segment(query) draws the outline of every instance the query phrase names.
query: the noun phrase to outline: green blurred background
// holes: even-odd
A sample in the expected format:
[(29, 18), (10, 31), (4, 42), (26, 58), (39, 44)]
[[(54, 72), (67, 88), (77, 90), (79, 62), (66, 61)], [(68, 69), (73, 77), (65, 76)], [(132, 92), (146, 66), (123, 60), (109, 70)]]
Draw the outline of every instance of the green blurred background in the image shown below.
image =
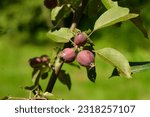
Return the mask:
[[(43, 4), (43, 0), (14, 0), (11, 2), (10, 0), (0, 1), (0, 97), (8, 96), (23, 97), (28, 97), (30, 93), (22, 88), (32, 84), (31, 77), (32, 70), (28, 64), (28, 59), (37, 56), (44, 54), (51, 55), (53, 54), (53, 48), (57, 46), (61, 46), (55, 43), (48, 40), (46, 36), (47, 31), (49, 30), (50, 14), (49, 10), (45, 8)], [(146, 71), (133, 75), (133, 78), (129, 80), (124, 78), (116, 77), (111, 78), (113, 79), (108, 79), (112, 72), (113, 67), (102, 60), (96, 56), (97, 76), (96, 83), (90, 82), (86, 76), (86, 71), (84, 68), (78, 69), (73, 67), (66, 64), (62, 67), (71, 75), (72, 85), (71, 91), (68, 91), (67, 87), (58, 81), (56, 82), (53, 93), (57, 96), (66, 99), (150, 99), (150, 71)], [(121, 27), (112, 26), (101, 30), (96, 32), (92, 37), (95, 44), (95, 49), (99, 49), (105, 47), (110, 47), (118, 49), (121, 52), (127, 57), (129, 61), (150, 61), (150, 40), (144, 38), (143, 34), (129, 21), (125, 21)], [(150, 17), (149, 13), (150, 9), (150, 5), (146, 4), (141, 11), (144, 24), (149, 34), (150, 34)], [(47, 80), (41, 81), (42, 87), (45, 88), (47, 84)]]

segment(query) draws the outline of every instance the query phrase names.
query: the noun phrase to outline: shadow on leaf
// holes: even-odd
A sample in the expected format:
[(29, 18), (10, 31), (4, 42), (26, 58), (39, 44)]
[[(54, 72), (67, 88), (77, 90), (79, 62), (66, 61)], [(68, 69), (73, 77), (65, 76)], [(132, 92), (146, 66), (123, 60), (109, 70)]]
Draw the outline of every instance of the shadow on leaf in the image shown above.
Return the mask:
[(71, 79), (69, 74), (68, 73), (67, 74), (65, 70), (61, 70), (59, 74), (58, 78), (62, 84), (67, 85), (68, 89), (71, 90)]

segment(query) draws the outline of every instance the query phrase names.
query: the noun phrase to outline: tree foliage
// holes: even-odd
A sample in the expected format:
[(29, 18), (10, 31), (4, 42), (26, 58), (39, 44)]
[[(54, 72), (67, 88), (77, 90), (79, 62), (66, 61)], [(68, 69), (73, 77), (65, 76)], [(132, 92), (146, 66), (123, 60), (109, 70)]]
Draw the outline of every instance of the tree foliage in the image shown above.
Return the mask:
[[(71, 81), (70, 74), (66, 71), (61, 69), (63, 64), (67, 64), (60, 56), (61, 52), (66, 48), (74, 48), (76, 55), (82, 51), (86, 50), (90, 51), (92, 57), (98, 56), (106, 62), (115, 67), (111, 76), (117, 76), (119, 75), (129, 79), (131, 78), (133, 73), (136, 73), (141, 71), (150, 69), (149, 62), (139, 62), (144, 64), (139, 65), (135, 64), (131, 64), (127, 59), (124, 54), (117, 50), (113, 48), (108, 47), (102, 48), (101, 47), (97, 50), (94, 49), (94, 43), (92, 40), (92, 35), (94, 35), (96, 31), (106, 28), (113, 25), (121, 24), (127, 20), (132, 22), (143, 34), (148, 39), (148, 34), (143, 24), (142, 19), (140, 12), (142, 7), (148, 0), (144, 1), (140, 0), (132, 0), (134, 1), (126, 0), (75, 0), (50, 0), (38, 1), (35, 5), (35, 1), (30, 1), (30, 4), (28, 4), (29, 0), (25, 1), (15, 1), (15, 4), (10, 2), (9, 4), (7, 0), (0, 3), (2, 6), (1, 11), (5, 10), (5, 12), (2, 12), (2, 19), (0, 20), (1, 24), (1, 29), (11, 37), (16, 34), (20, 33), (23, 40), (36, 43), (41, 38), (47, 38), (50, 40), (62, 44), (56, 52), (57, 53), (53, 60), (46, 55), (40, 57), (36, 57), (29, 60), (30, 65), (33, 69), (32, 79), (33, 83), (32, 86), (25, 87), (25, 89), (32, 91), (38, 99), (40, 97), (48, 99), (56, 97), (51, 93), (57, 78), (57, 76), (62, 83), (67, 86), (70, 91), (71, 87)], [(84, 66), (87, 72), (87, 76), (89, 81), (96, 82), (96, 77), (97, 71), (95, 61), (93, 58), (92, 61), (88, 66)], [(80, 33), (84, 33), (88, 41), (80, 47), (74, 43), (74, 37)], [(46, 90), (44, 92), (40, 84), (40, 79), (47, 79), (49, 71), (51, 74)], [(83, 58), (86, 59), (80, 61), (90, 61), (89, 54), (83, 54)], [(80, 65), (82, 66), (84, 65), (80, 64), (71, 63), (72, 67)], [(48, 15), (50, 17), (49, 21), (45, 20)], [(19, 8), (21, 3), (23, 4), (24, 8)], [(47, 32), (47, 37), (43, 37), (43, 32), (46, 35)], [(2, 9), (5, 5), (8, 9)], [(24, 36), (28, 39), (24, 39), (22, 35), (26, 35)], [(46, 11), (46, 7), (48, 8)], [(29, 13), (32, 12), (32, 14)]]

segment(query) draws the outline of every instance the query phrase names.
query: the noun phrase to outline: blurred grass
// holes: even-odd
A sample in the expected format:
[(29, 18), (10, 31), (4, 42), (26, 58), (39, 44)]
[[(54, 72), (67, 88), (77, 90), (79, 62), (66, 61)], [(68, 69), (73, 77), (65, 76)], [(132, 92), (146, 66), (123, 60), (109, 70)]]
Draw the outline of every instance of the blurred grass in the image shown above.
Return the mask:
[[(133, 75), (133, 78), (129, 80), (124, 78), (118, 77), (114, 77), (111, 79), (107, 79), (111, 74), (113, 67), (102, 60), (96, 56), (96, 62), (97, 78), (95, 83), (90, 82), (86, 76), (86, 70), (82, 67), (78, 69), (66, 64), (62, 67), (70, 74), (72, 82), (72, 86), (71, 91), (68, 91), (67, 87), (58, 81), (56, 82), (53, 93), (55, 95), (64, 99), (150, 99), (150, 71), (146, 71)], [(24, 97), (28, 97), (29, 93), (23, 89), (23, 87), (32, 84), (31, 80), (31, 76), (32, 70), (28, 64), (28, 59), (33, 57), (42, 55), (43, 54), (52, 55), (52, 50), (57, 45), (49, 41), (42, 45), (39, 44), (35, 45), (31, 43), (26, 43), (22, 44), (22, 39), (29, 38), (30, 36), (26, 34), (26, 29), (20, 35), (15, 25), (11, 25), (9, 28), (9, 31), (0, 35), (0, 97), (8, 96)], [(127, 57), (129, 61), (150, 61), (150, 40), (145, 39), (141, 32), (130, 22), (128, 21), (123, 23), (121, 27), (116, 27), (112, 26), (101, 30), (96, 32), (92, 37), (95, 44), (95, 49), (99, 49), (105, 47), (110, 47), (118, 49), (121, 52)], [(149, 10), (149, 6), (147, 6), (143, 9), (142, 14), (145, 19), (144, 22), (149, 33), (150, 31), (150, 18), (148, 14), (147, 16)], [(39, 30), (35, 37), (38, 41), (38, 43), (42, 42), (42, 38), (46, 38), (45, 31), (41, 32)], [(44, 81), (41, 81), (42, 87), (45, 88), (47, 84), (48, 79)]]

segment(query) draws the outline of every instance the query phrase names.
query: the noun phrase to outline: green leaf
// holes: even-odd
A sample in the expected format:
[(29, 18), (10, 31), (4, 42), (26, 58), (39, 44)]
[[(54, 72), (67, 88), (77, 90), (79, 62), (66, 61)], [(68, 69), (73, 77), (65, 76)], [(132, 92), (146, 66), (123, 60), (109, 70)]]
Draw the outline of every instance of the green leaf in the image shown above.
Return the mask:
[(61, 5), (63, 6), (58, 6), (52, 9), (51, 14), (51, 18), (52, 22), (55, 26), (56, 28), (60, 23), (61, 25), (61, 23), (65, 17), (66, 18), (71, 12), (71, 8), (70, 5)]
[(31, 86), (25, 86), (24, 89), (32, 91), (36, 89), (38, 86), (39, 85), (33, 85)]
[(134, 74), (142, 71), (149, 70), (150, 70), (150, 62), (146, 63), (148, 62), (144, 63), (141, 65), (135, 65), (131, 66), (131, 70), (132, 74)]
[(129, 14), (129, 10), (128, 8), (118, 7), (113, 7), (111, 8), (105, 12), (99, 17), (95, 23), (94, 27), (94, 31), (95, 31), (102, 28), (115, 24), (119, 22), (125, 21), (127, 20), (138, 16), (138, 14)]
[(53, 31), (49, 31), (47, 34), (48, 38), (56, 42), (61, 43), (65, 43), (69, 42), (70, 39), (74, 36), (73, 32), (71, 32), (69, 28), (61, 28), (58, 30), (56, 30), (52, 32)]
[(31, 86), (26, 86), (25, 89), (28, 90), (32, 90), (32, 91), (40, 87), (39, 82), (41, 75), (41, 71), (38, 69), (34, 69), (32, 73), (32, 79), (33, 85)]
[(67, 74), (65, 70), (61, 70), (59, 73), (58, 79), (61, 80), (59, 81), (65, 85), (67, 85), (67, 86), (70, 91), (71, 87), (71, 79), (69, 74), (68, 73)]
[(135, 73), (147, 70), (150, 70), (150, 63), (145, 65), (132, 66), (131, 69), (132, 73), (135, 74)]
[(101, 49), (95, 52), (99, 55), (99, 56), (107, 62), (111, 64), (115, 67), (116, 67), (120, 75), (127, 78), (131, 78), (131, 69), (129, 64), (128, 61), (125, 56), (118, 51), (112, 48), (105, 48)]
[(95, 66), (91, 68), (86, 68), (87, 72), (87, 75), (90, 81), (95, 82), (96, 78), (96, 67)]
[(43, 80), (47, 78), (48, 76), (48, 72), (46, 72), (41, 75), (41, 79), (43, 79)]
[(36, 78), (38, 75), (40, 71), (39, 69), (34, 68), (32, 72), (32, 80), (33, 82), (37, 79)]
[(53, 8), (51, 12), (51, 20), (56, 20), (56, 18), (58, 15), (60, 11), (63, 7), (64, 6), (58, 6), (54, 8)]
[[(131, 74), (133, 74), (147, 70), (150, 70), (150, 62), (129, 62), (129, 63), (131, 67)], [(115, 68), (112, 73), (110, 77), (109, 78), (116, 76), (119, 76), (119, 73), (116, 68)]]
[(110, 0), (101, 0), (101, 1), (106, 8), (109, 9), (113, 7), (118, 7), (118, 2)]

